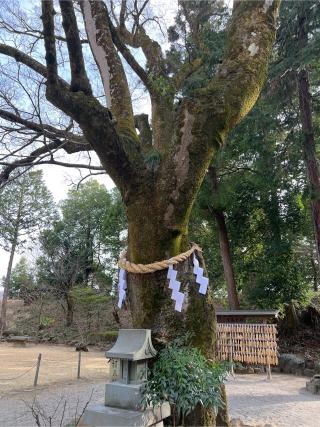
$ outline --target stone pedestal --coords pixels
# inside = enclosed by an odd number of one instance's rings
[[[308,382],[306,384],[307,391],[308,391],[314,394],[319,394],[320,396],[320,375],[318,374],[316,375],[314,375],[312,379]]]
[[[170,405],[166,403],[161,406],[162,407],[149,408],[144,411],[137,411],[124,409],[101,405],[93,405],[88,407],[83,414],[80,425],[84,427],[100,427],[105,426],[120,427],[147,427],[151,426],[156,427],[164,426],[162,420],[170,415]]]

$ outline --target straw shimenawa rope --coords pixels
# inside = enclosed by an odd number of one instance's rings
[[[120,254],[120,258],[118,262],[119,267],[125,270],[130,273],[138,273],[142,274],[151,273],[161,270],[166,269],[171,265],[175,265],[185,260],[195,251],[202,251],[200,247],[197,244],[193,243],[191,248],[187,251],[179,254],[169,259],[155,262],[148,264],[136,264],[126,260],[125,255],[126,257],[126,252]]]

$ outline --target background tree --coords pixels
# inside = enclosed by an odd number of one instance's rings
[[[12,270],[11,278],[10,282],[9,297],[12,298],[20,298],[27,303],[36,285],[33,271],[29,266],[29,262],[25,256],[21,256],[21,257]]]
[[[61,219],[53,224],[52,228],[44,231],[40,237],[40,242],[42,254],[37,260],[38,278],[38,284],[47,288],[47,291],[65,302],[66,322],[68,327],[73,323],[74,295],[73,289],[77,287],[79,296],[82,288],[85,297],[91,288],[104,295],[109,294],[112,289],[112,284],[115,274],[117,258],[113,257],[115,252],[118,256],[118,250],[120,239],[120,233],[125,225],[121,213],[121,207],[116,191],[109,194],[104,186],[100,185],[97,181],[91,180],[69,191],[67,198],[61,202]],[[85,298],[79,297],[81,301]]]
[[[293,299],[304,301],[311,289],[317,289],[318,261],[315,255],[316,246],[312,244],[314,229],[309,216],[311,212],[308,205],[316,193],[308,189],[303,147],[304,136],[301,127],[297,74],[302,64],[306,66],[310,76],[311,111],[314,127],[313,165],[317,167],[318,104],[319,60],[318,50],[319,10],[313,1],[302,2],[283,2],[280,13],[280,26],[274,50],[273,60],[269,69],[268,83],[259,101],[251,112],[230,136],[218,159],[214,161],[221,191],[219,197],[210,190],[209,179],[203,184],[192,221],[192,238],[200,241],[206,252],[211,281],[214,285],[216,298],[224,295],[223,272],[219,258],[219,250],[215,240],[219,238],[219,229],[210,219],[209,208],[218,207],[223,212],[228,232],[229,244],[234,254],[233,268],[240,293],[242,304],[248,306],[276,307]],[[310,27],[308,42],[302,49],[298,44],[298,30],[299,14],[308,18]],[[212,64],[217,57],[213,57],[208,63]],[[207,74],[201,78],[209,79]]]
[[[303,149],[303,154],[309,186],[311,212],[313,222],[318,262],[320,261],[320,173],[316,150],[316,133],[319,129],[316,124],[315,115],[319,108],[319,103],[317,95],[319,82],[319,38],[320,16],[318,2],[311,0],[307,1],[298,1],[293,4],[284,1],[282,8],[280,29],[277,40],[277,61],[274,68],[275,73],[274,80],[279,86],[286,87],[287,90],[283,102],[292,102],[291,107],[298,113],[299,133],[299,141]]]
[[[6,326],[6,316],[7,300],[10,288],[11,275],[14,257],[16,250],[24,247],[27,242],[34,240],[42,227],[49,224],[55,214],[55,210],[52,197],[44,183],[41,171],[33,171],[24,174],[2,189],[0,193],[0,220],[1,224],[0,235],[0,242],[2,247],[10,253],[5,282],[1,310],[1,317],[0,322],[1,330],[4,330]]]

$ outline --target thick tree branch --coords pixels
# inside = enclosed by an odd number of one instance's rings
[[[86,0],[80,2],[90,46],[94,57],[100,71],[105,90],[107,102],[116,120],[116,126],[118,133],[137,140],[134,124],[133,113],[130,94],[127,79],[118,53],[113,43],[109,25],[110,21],[108,11],[104,3],[100,1]]]
[[[73,5],[72,0],[61,0],[59,2],[62,15],[62,22],[66,37],[67,44],[70,61],[71,75],[71,90],[75,92],[80,90],[87,94],[92,94],[92,91],[85,67],[78,27]]]
[[[124,195],[129,185],[133,185],[143,172],[144,168],[142,156],[137,143],[138,139],[135,129],[130,96],[126,77],[119,57],[112,42],[111,36],[106,17],[107,11],[102,1],[81,1],[82,8],[86,8],[85,16],[90,20],[86,22],[86,28],[90,44],[95,42],[95,46],[102,47],[104,58],[107,58],[110,69],[111,96],[115,101],[112,110],[116,119],[116,124],[110,114],[109,110],[102,105],[96,98],[81,91],[75,92],[63,90],[53,79],[47,81],[46,97],[51,103],[77,122],[83,131],[85,138],[98,155],[103,166],[110,175]],[[45,5],[48,1],[44,0],[43,24],[48,26],[44,31],[48,77],[49,73],[50,59],[55,48],[53,44],[54,40],[54,30],[52,14],[52,8]]]
[[[45,56],[47,67],[47,80],[50,85],[56,85],[58,76],[58,71],[56,55],[56,51],[54,29],[54,16],[55,12],[53,6],[53,0],[42,0],[42,13],[43,31],[45,46],[46,55]]]
[[[79,122],[78,115],[73,115],[73,114],[77,108],[78,98],[74,98],[76,93],[70,91],[66,91],[64,87],[60,84],[60,80],[58,76],[58,71],[56,55],[54,16],[55,12],[53,8],[53,0],[42,0],[42,14],[41,18],[43,23],[43,30],[45,49],[45,56],[47,67],[47,83],[46,96],[49,101],[58,108]]]
[[[148,115],[146,114],[138,114],[140,115],[135,115],[135,123],[136,127],[139,131],[139,132],[140,139],[144,147],[151,147],[152,145],[152,132],[149,123]]]
[[[255,1],[241,1],[235,5],[228,33],[228,43],[223,61],[216,76],[200,94],[203,96],[202,104],[212,105],[210,113],[219,118],[219,127],[215,130],[225,132],[231,130],[251,109],[255,103],[263,86],[266,77],[268,64],[275,35],[276,21],[280,0]]]
[[[148,35],[143,27],[138,24],[135,33],[131,33],[125,26],[120,26],[117,30],[123,42],[134,48],[141,48],[146,58],[147,62],[147,69],[151,72],[156,76],[165,76],[165,65],[161,47],[158,42],[154,40]]]
[[[138,63],[124,42],[123,42],[119,33],[110,20],[109,22],[112,38],[115,45],[127,62],[132,69],[137,75],[139,77],[150,93],[152,92],[152,86],[149,78],[147,73],[143,67]]]
[[[216,76],[211,81],[206,88],[199,90],[194,99],[186,99],[182,101],[177,118],[178,124],[175,138],[180,142],[175,145],[166,160],[167,167],[176,172],[168,184],[169,204],[166,219],[169,225],[173,218],[175,222],[179,223],[179,218],[185,220],[185,208],[180,207],[187,202],[192,205],[194,197],[205,175],[214,154],[225,140],[228,134],[250,110],[256,102],[265,81],[268,65],[276,30],[276,21],[279,4],[279,0],[273,0],[256,1],[241,1],[236,3],[229,29],[228,44],[223,61]]]
[[[173,83],[175,87],[176,90],[179,90],[182,86],[185,80],[189,77],[195,72],[202,66],[203,62],[201,58],[196,58],[191,62],[187,62],[184,64],[182,66],[173,77]]]

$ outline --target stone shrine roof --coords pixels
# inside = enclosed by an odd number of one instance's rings
[[[111,349],[106,352],[106,357],[113,359],[125,359],[133,361],[143,360],[148,359],[154,357],[157,353],[152,344],[151,337],[151,329],[120,329],[117,340],[115,344]]]

